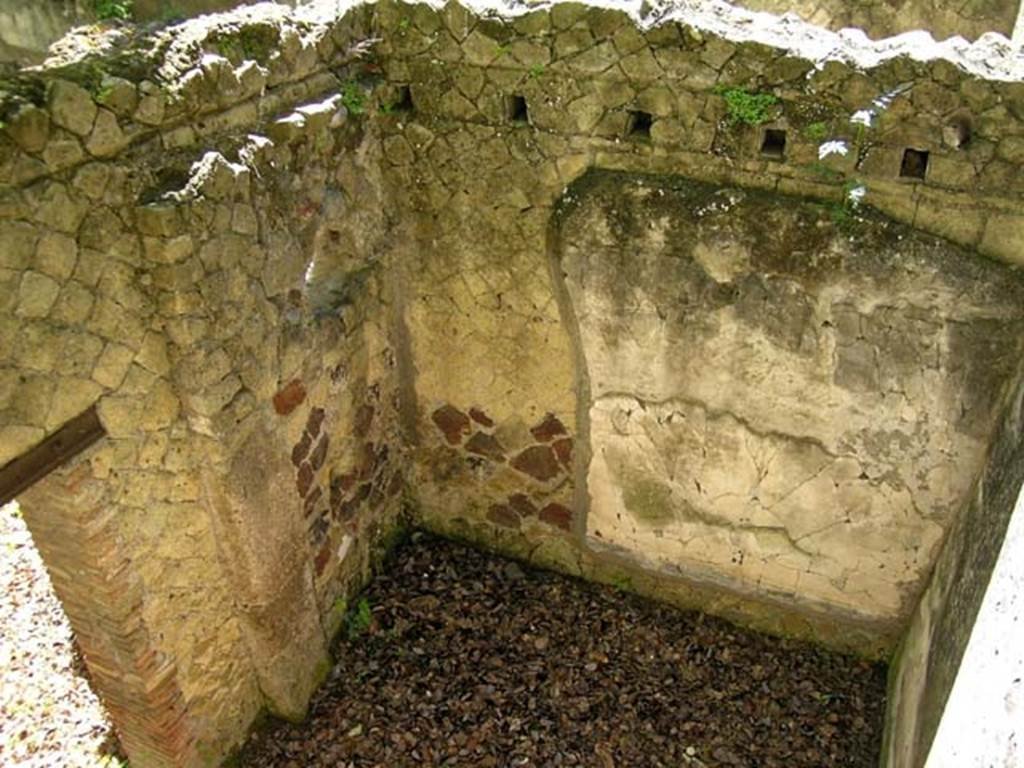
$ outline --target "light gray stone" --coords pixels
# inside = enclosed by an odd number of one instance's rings
[[[54,123],[79,136],[86,136],[92,131],[97,112],[97,107],[88,91],[76,84],[65,80],[56,80],[49,87],[48,100],[51,117]]]

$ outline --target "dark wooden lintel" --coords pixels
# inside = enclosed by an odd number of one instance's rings
[[[0,505],[8,503],[23,491],[106,435],[97,413],[96,406],[92,407],[70,420],[59,429],[22,455],[12,460],[0,469]]]

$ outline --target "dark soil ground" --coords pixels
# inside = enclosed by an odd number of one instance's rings
[[[349,617],[345,634],[335,651],[339,663],[313,703],[310,719],[303,725],[275,724],[251,740],[241,755],[241,766],[397,768],[407,766],[586,766],[596,768],[698,767],[815,768],[877,765],[885,700],[885,667],[743,630],[701,614],[682,612],[606,588],[525,567],[459,545],[418,534],[372,584]]]

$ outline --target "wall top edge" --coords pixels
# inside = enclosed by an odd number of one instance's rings
[[[797,57],[812,61],[820,66],[829,61],[841,61],[861,69],[871,69],[890,59],[904,57],[921,62],[945,60],[982,79],[1011,82],[1024,80],[1024,47],[1014,47],[1006,36],[996,32],[985,33],[972,43],[959,35],[938,42],[930,32],[922,30],[904,33],[879,40],[871,40],[862,29],[848,28],[835,32],[803,20],[794,13],[778,15],[744,9],[720,0],[589,0],[583,5],[626,13],[643,31],[674,22],[689,26],[735,43],[752,42],[787,51]],[[476,13],[512,17],[571,3],[566,0],[545,0],[538,2],[511,0],[463,0],[461,4]],[[441,9],[446,4],[437,0],[424,0],[424,4]]]
[[[836,32],[805,22],[792,13],[780,16],[742,9],[718,0],[592,0],[588,3],[509,0],[429,0],[406,4],[393,0],[314,0],[295,9],[269,1],[171,24],[136,25],[123,23],[76,28],[51,48],[51,55],[43,64],[0,75],[0,106],[17,98],[24,80],[47,80],[92,62],[135,57],[139,79],[150,79],[173,91],[188,71],[201,63],[204,43],[217,35],[235,33],[248,27],[272,25],[310,45],[336,34],[335,28],[354,11],[386,6],[425,5],[442,14],[460,7],[482,18],[511,20],[530,14],[559,14],[575,8],[584,12],[591,9],[624,14],[642,32],[675,24],[734,43],[766,46],[812,63],[817,70],[834,61],[866,72],[898,58],[923,63],[946,62],[978,79],[997,82],[1024,82],[1024,47],[1015,48],[1006,37],[993,31],[970,43],[960,36],[937,42],[928,31],[915,31],[880,40],[872,40],[860,29],[844,29]]]

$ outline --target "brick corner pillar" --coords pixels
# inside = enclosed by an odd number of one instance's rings
[[[182,692],[178,686],[176,664],[153,646],[142,616],[142,584],[117,530],[116,509],[106,482],[92,478],[87,463],[73,462],[70,466],[54,472],[18,496],[25,519],[79,643],[94,686],[106,708],[132,765],[142,768],[190,768],[201,764]]]

